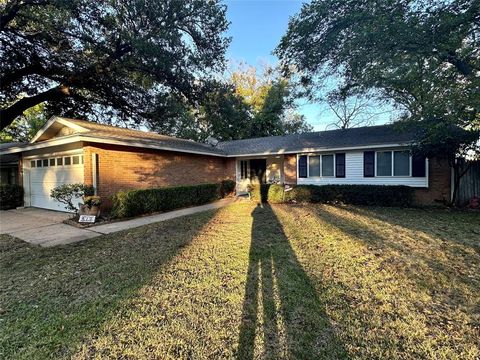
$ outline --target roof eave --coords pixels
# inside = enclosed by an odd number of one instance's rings
[[[229,153],[225,156],[230,157],[243,157],[254,156],[275,155],[290,154],[305,153],[327,151],[348,151],[352,150],[373,149],[381,148],[402,147],[410,146],[414,142],[410,141],[411,142],[393,143],[377,144],[357,146],[341,147],[330,148],[328,147],[323,147],[303,148],[291,150],[284,150],[272,151],[253,153],[242,154],[238,153]]]

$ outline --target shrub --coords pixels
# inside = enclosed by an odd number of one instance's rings
[[[249,187],[248,191],[252,200],[256,201],[267,202],[268,200],[268,194],[271,184],[250,184]]]
[[[83,199],[84,205],[85,205],[89,208],[93,207],[94,206],[100,206],[102,202],[100,197],[91,195],[92,196],[84,196]]]
[[[0,209],[2,210],[13,209],[19,206],[23,206],[23,187],[19,185],[9,184],[0,184]]]
[[[282,185],[277,184],[273,184],[269,186],[268,191],[268,196],[267,198],[269,203],[281,203],[285,201],[284,195],[285,197],[284,186]]]
[[[189,206],[199,205],[211,202],[220,198],[220,192],[221,184],[200,184],[202,185],[183,186],[148,189],[131,190],[118,192],[113,198],[112,216],[119,218],[130,217],[149,213],[166,211]]]
[[[93,186],[79,183],[75,184],[63,184],[58,186],[51,190],[50,197],[63,204],[66,210],[77,213],[78,209],[72,202],[84,196],[91,196],[94,194],[94,190]]]
[[[232,194],[234,192],[236,185],[235,181],[226,179],[228,180],[223,180],[220,185],[220,193],[222,197],[228,196]]]
[[[335,203],[342,203],[358,205],[397,206],[403,207],[412,205],[414,188],[404,186],[363,185],[323,185],[319,186],[313,185],[301,185],[294,187],[291,191],[285,192],[283,186],[279,185],[262,185],[267,187],[267,196],[262,196],[262,201],[266,201],[274,203],[285,202]],[[255,188],[255,199],[252,195],[253,200],[259,200],[257,196],[263,194],[260,186],[260,189]]]

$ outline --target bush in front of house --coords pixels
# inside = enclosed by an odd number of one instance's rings
[[[130,217],[157,212],[162,212],[185,207],[200,205],[217,200],[221,198],[221,184],[200,184],[202,185],[181,186],[160,188],[131,190],[123,191],[118,192],[113,198],[112,216],[118,218]]]
[[[76,183],[74,184],[63,184],[58,186],[51,190],[50,197],[63,204],[66,210],[72,212],[77,212],[78,208],[73,202],[77,199],[86,196],[94,196],[94,187],[90,185],[86,185],[81,183]]]
[[[225,180],[223,180],[220,184],[220,193],[222,197],[225,197],[233,194],[235,190],[236,185],[235,181],[227,179]]]
[[[414,188],[403,186],[369,185],[301,185],[293,187],[292,190],[285,192],[283,185],[268,185],[254,186],[252,192],[252,199],[257,201],[261,198],[263,202],[280,203],[284,202],[333,203],[342,203],[356,205],[397,206],[402,207],[411,206],[413,203],[413,198]]]
[[[23,205],[23,187],[19,185],[9,184],[0,184],[0,209],[3,210],[13,209]]]

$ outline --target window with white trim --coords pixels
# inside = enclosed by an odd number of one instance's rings
[[[309,172],[308,176],[311,177],[320,177],[320,156],[316,155],[318,156],[310,156],[308,157],[309,167]]]
[[[241,160],[240,163],[240,176],[242,180],[247,179],[248,177],[248,160]]]
[[[334,175],[334,156],[335,155],[332,154],[328,155],[322,155],[322,176],[325,177],[333,177]]]
[[[411,157],[409,152],[404,150],[400,151],[380,151],[376,152],[376,176],[410,176],[411,170]]]
[[[335,154],[324,154],[322,155],[300,155],[298,158],[298,166],[299,178],[335,177]],[[342,177],[344,176],[344,171]]]

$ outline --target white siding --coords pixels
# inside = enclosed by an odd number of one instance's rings
[[[323,177],[297,178],[297,184],[302,185],[310,184],[315,185],[340,184],[347,184],[352,185],[356,184],[375,185],[404,185],[414,187],[428,187],[428,159],[427,162],[427,176],[422,178],[418,177],[404,176],[372,177],[363,177],[363,151],[359,152],[346,152],[346,171],[345,178],[327,177]]]

